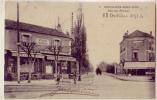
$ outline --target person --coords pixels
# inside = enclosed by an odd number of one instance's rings
[[[101,69],[100,68],[99,70],[100,76],[102,73]]]
[[[75,70],[73,75],[74,83],[75,85],[76,83],[76,76],[77,78],[76,70]]]
[[[98,70],[97,72],[98,69],[96,67],[95,73],[96,71],[96,75],[98,75]]]
[[[100,68],[97,68],[96,70],[96,74],[99,75],[103,74],[102,73]]]
[[[56,82],[57,80],[57,85],[59,85],[60,79],[60,75],[58,73],[57,77]]]

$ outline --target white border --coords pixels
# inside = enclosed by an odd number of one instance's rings
[[[45,1],[43,2],[47,1],[58,2],[154,2],[157,0],[4,0],[7,1],[21,1],[19,2],[26,1]]]
[[[0,69],[1,67],[0,72],[0,77],[1,75],[0,80],[0,100],[4,100],[4,38],[5,40],[4,35],[4,27],[5,11],[5,1],[21,1],[19,2],[26,1],[42,1],[47,2],[45,1],[60,2],[155,2],[156,4],[156,0],[0,0],[0,24],[1,24],[0,29],[0,41],[1,39],[0,46],[1,46],[0,49],[1,47],[0,52],[0,59],[1,57],[0,64],[1,65]],[[154,99],[141,99],[144,100],[156,100]],[[108,99],[111,100],[116,100],[114,99]],[[117,100],[121,100],[122,99],[115,99]],[[133,100],[131,99],[126,99],[129,100]],[[66,99],[64,100],[69,100],[67,99]],[[81,99],[79,100],[84,100],[82,99]],[[156,70],[157,72],[157,67]],[[157,90],[157,87],[155,87],[156,88]],[[156,94],[155,97],[156,99]],[[125,99],[124,99],[123,100],[127,100]],[[157,47],[157,44],[156,45]],[[157,59],[157,56],[156,57]]]
[[[0,100],[3,100],[4,98],[4,38],[5,40],[4,35],[4,24],[5,12],[4,7],[5,9],[4,5],[4,1],[0,0],[0,13],[1,11],[0,16],[0,41],[1,39],[0,45],[0,49],[1,47],[0,52],[0,59],[1,57],[0,62],[0,66],[1,64],[0,69],[0,77],[1,75],[0,80]]]

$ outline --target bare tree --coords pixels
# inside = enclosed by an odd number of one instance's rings
[[[54,54],[55,60],[54,59],[55,63],[55,69],[56,71],[55,71],[58,75],[60,72],[59,71],[57,72],[57,69],[59,69],[61,68],[58,68],[57,64],[58,62],[59,53],[61,52],[62,48],[61,46],[59,46],[51,45],[47,47],[50,52]]]
[[[55,45],[51,45],[46,48],[49,50],[53,55],[54,53],[55,60],[54,58],[55,66],[55,72],[57,76],[57,84],[59,84],[61,76],[60,75],[61,71],[60,73],[60,67],[56,64],[58,63],[58,59],[59,55],[62,50],[63,47],[60,45],[56,45],[58,44]]]
[[[40,49],[36,48],[39,46],[35,44],[37,43],[33,42],[21,42],[20,47],[27,55],[27,63],[29,70],[28,83],[32,82],[31,81],[31,72],[32,74],[31,69],[33,68],[36,58],[37,53],[40,53]]]

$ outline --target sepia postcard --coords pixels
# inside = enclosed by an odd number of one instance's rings
[[[4,61],[3,67],[4,73],[0,76],[4,77],[4,92],[3,90],[4,95],[3,99],[83,99],[155,99],[156,61],[156,4],[155,0],[119,1],[121,0],[103,1],[65,1],[37,0],[5,0],[2,5],[4,4],[4,17],[2,22],[4,22],[4,53],[3,55]]]

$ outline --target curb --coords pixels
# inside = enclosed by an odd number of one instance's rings
[[[132,80],[121,78],[116,76],[112,76],[115,77],[117,79],[124,81],[128,81],[141,82],[156,82],[153,80]]]
[[[117,79],[124,81],[128,81],[139,82],[155,82],[155,80],[139,80],[127,79],[119,77],[117,75],[106,73],[103,74],[109,76],[110,76]]]

